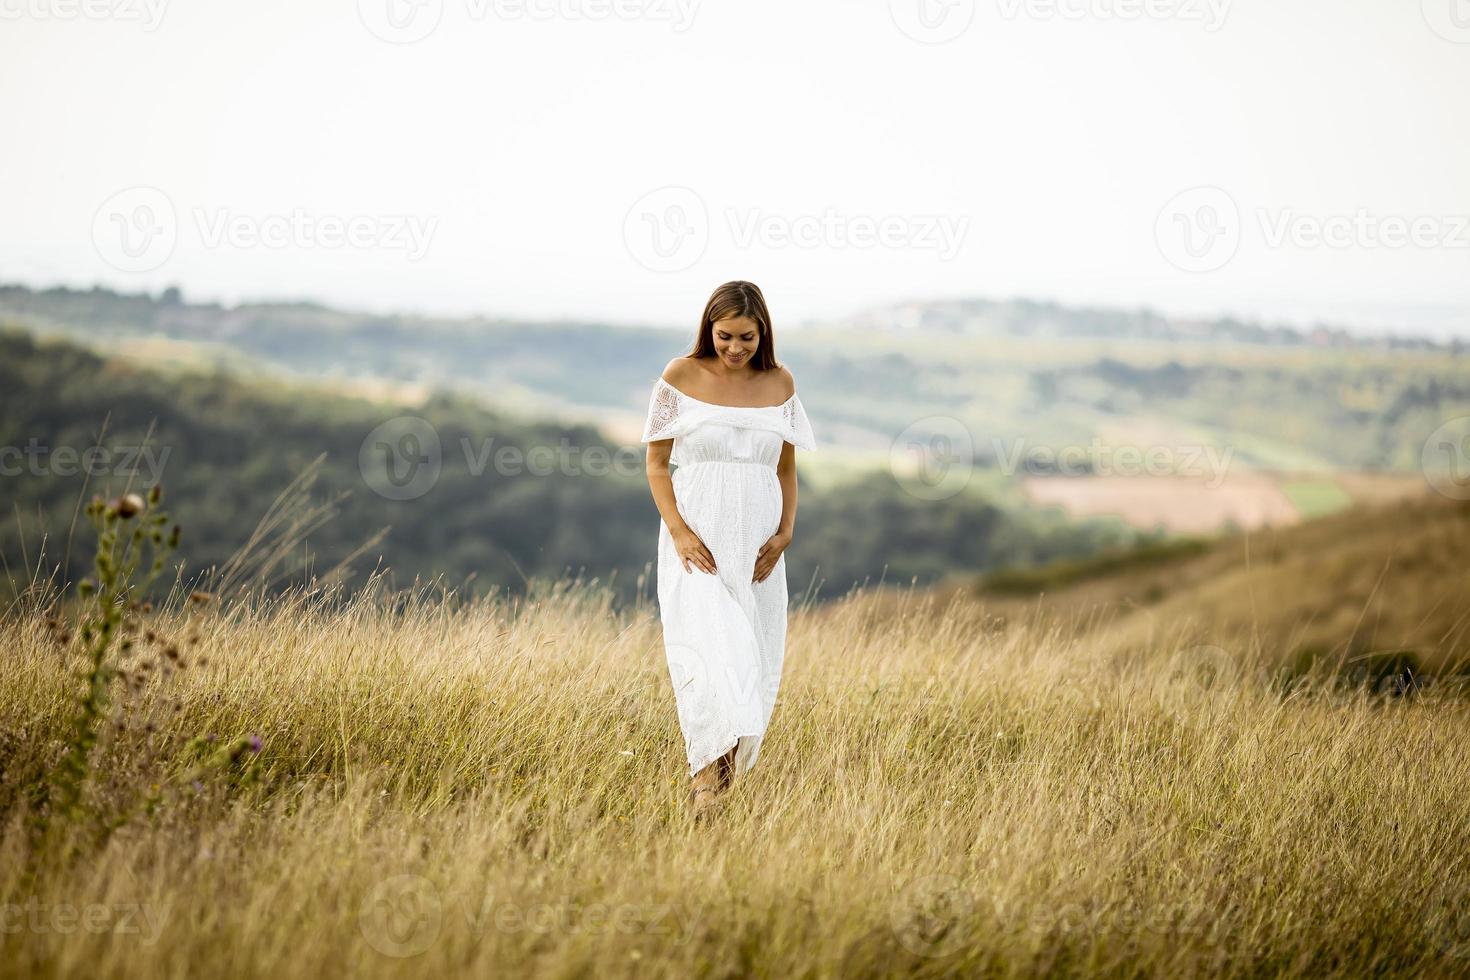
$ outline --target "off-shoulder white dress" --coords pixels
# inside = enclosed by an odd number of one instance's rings
[[[751,408],[712,404],[690,397],[660,378],[654,384],[642,442],[672,439],[672,482],[679,513],[710,550],[718,572],[710,574],[693,565],[686,573],[666,524],[661,519],[657,547],[657,591],[664,645],[691,777],[736,745],[735,768],[739,774],[753,767],[775,704],[783,666],[788,598],[784,554],[764,581],[752,583],[758,549],[777,531],[784,501],[776,470],[784,441],[811,452],[815,447],[809,420],[796,394],[780,405]]]

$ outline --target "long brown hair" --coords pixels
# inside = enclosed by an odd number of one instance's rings
[[[775,357],[773,332],[769,312],[761,290],[752,282],[737,280],[727,282],[716,288],[707,302],[693,347],[688,356],[696,358],[716,356],[712,333],[714,321],[744,316],[756,321],[760,341],[752,364],[756,370],[769,370],[780,366]]]

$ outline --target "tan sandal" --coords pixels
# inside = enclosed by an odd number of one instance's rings
[[[690,804],[696,818],[704,817],[716,807],[723,788],[720,780],[719,759],[704,768],[694,777],[690,792]]]
[[[717,771],[716,775],[718,788],[721,792],[729,790],[733,785],[735,777],[735,756],[738,745],[716,760]]]
[[[691,792],[691,805],[695,820],[702,820],[706,819],[719,808],[721,802],[719,791],[712,787],[696,787]]]

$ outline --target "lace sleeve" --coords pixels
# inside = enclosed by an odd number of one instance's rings
[[[784,408],[785,420],[789,433],[785,438],[799,448],[806,451],[814,451],[815,443],[809,420],[799,398],[794,395]]]
[[[660,380],[653,387],[641,442],[648,442],[674,438],[678,433],[680,416],[679,395],[678,391]]]

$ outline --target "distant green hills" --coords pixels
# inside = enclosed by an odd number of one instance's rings
[[[523,589],[528,579],[575,574],[613,580],[624,597],[636,592],[653,559],[658,521],[642,469],[642,445],[610,441],[596,428],[489,409],[484,400],[448,389],[410,407],[334,393],[300,380],[239,376],[206,363],[182,365],[141,353],[109,354],[108,330],[169,319],[168,303],[96,297],[100,326],[90,348],[0,328],[0,483],[8,512],[0,523],[0,547],[10,588],[25,584],[29,570],[62,564],[72,580],[88,572],[89,528],[68,535],[79,499],[118,492],[132,476],[134,487],[162,480],[171,512],[181,522],[188,575],[227,567],[269,512],[277,515],[234,578],[279,584],[333,571],[344,561],[353,582],[381,565],[399,585],[435,577],[454,587]],[[815,583],[822,598],[864,580],[937,582],[948,575],[1085,555],[1135,537],[1112,522],[1071,523],[1053,515],[1017,515],[970,491],[936,502],[915,497],[885,472],[871,472],[820,490],[803,481],[796,542],[788,555],[788,582],[796,595]],[[277,332],[244,330],[253,349],[330,350],[329,340],[304,329],[296,345],[278,320]],[[283,508],[272,505],[282,491],[309,470],[316,478]],[[279,315],[331,318],[308,307]],[[355,342],[340,345],[347,361],[364,350]],[[370,328],[361,322],[339,328],[357,337]],[[180,316],[207,316],[182,306]],[[640,586],[651,595],[651,575]]]
[[[900,304],[817,325],[777,323],[778,355],[792,367],[824,450],[812,466],[885,469],[894,440],[962,430],[970,444],[962,450],[1001,484],[1019,475],[1004,465],[1012,448],[1066,449],[1100,441],[1108,447],[1211,446],[1242,469],[1415,471],[1424,440],[1447,418],[1470,413],[1470,360],[1464,346],[1412,339],[1365,340],[1324,326],[1303,330],[1231,320],[1178,320],[1152,312],[1080,309],[1027,301],[951,300]],[[495,408],[596,424],[614,438],[628,438],[644,411],[649,385],[665,361],[689,348],[696,312],[686,332],[594,323],[379,315],[341,311],[310,303],[193,304],[173,290],[154,296],[107,291],[0,286],[0,316],[27,329],[128,352],[140,344],[169,344],[167,356],[191,363],[334,383],[374,382],[462,393]]]

